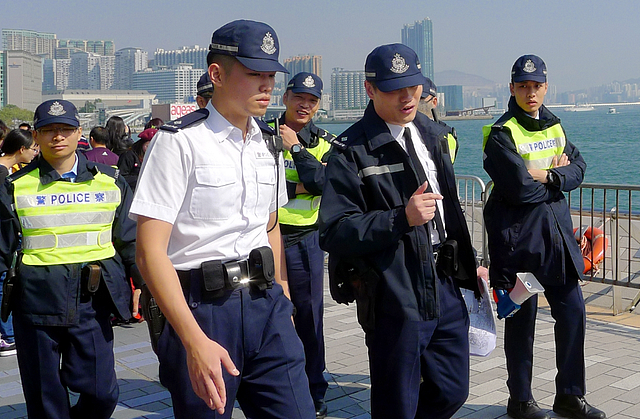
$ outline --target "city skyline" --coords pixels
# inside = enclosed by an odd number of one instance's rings
[[[3,28],[27,28],[43,32],[52,32],[65,39],[113,39],[117,48],[137,47],[152,53],[156,48],[175,49],[187,45],[208,45],[213,30],[234,19],[245,18],[267,22],[276,30],[281,42],[280,59],[303,54],[322,55],[325,69],[340,67],[351,70],[361,70],[366,56],[374,47],[382,44],[400,42],[400,30],[404,24],[429,17],[433,23],[435,72],[454,70],[481,76],[499,83],[508,82],[510,66],[518,56],[527,53],[539,54],[548,64],[550,83],[558,86],[559,91],[575,90],[639,77],[640,56],[631,52],[629,41],[640,39],[640,29],[636,21],[637,3],[632,0],[614,0],[603,7],[601,2],[540,0],[534,3],[499,0],[491,2],[472,2],[457,0],[432,4],[412,0],[393,7],[380,0],[366,2],[329,0],[325,2],[300,1],[294,6],[281,0],[258,4],[248,0],[238,0],[222,8],[206,0],[186,0],[178,6],[165,0],[157,0],[153,3],[106,0],[101,3],[71,0],[63,6],[41,0],[27,0],[20,2],[11,2],[3,8]]]

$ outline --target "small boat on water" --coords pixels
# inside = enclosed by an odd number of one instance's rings
[[[577,104],[579,105],[575,105],[564,108],[565,113],[566,112],[575,112],[592,111],[596,108],[588,104]]]
[[[616,109],[617,108],[611,107],[609,108],[607,113],[610,114],[616,114],[618,113]]]

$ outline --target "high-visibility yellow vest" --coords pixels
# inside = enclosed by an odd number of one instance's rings
[[[40,266],[90,262],[112,257],[116,254],[112,242],[112,224],[115,216],[115,212],[121,201],[121,193],[113,177],[99,172],[95,175],[93,180],[77,183],[62,181],[56,181],[44,186],[40,182],[39,169],[36,169],[13,181],[15,207],[22,229],[23,264]]]
[[[452,165],[455,161],[455,160],[457,153],[458,144],[457,139],[451,134],[453,133],[448,133],[446,137],[449,149],[449,154],[451,159]]]
[[[526,165],[527,169],[548,169],[552,168],[552,161],[554,156],[561,156],[564,150],[566,143],[564,131],[559,123],[540,131],[528,131],[518,123],[514,116],[512,118],[503,123],[502,127],[508,128],[511,134],[512,140],[518,152],[522,157]],[[488,125],[483,127],[483,151],[493,126],[499,127],[499,125]]]
[[[297,226],[307,226],[315,224],[318,217],[318,213],[321,197],[305,193],[306,194],[299,194],[294,198],[289,200],[287,204],[279,209],[279,221],[281,224]],[[283,154],[285,169],[285,175],[288,182],[292,182],[299,183],[300,181],[291,153],[284,149]],[[310,148],[304,148],[319,161],[330,150],[331,144],[323,137],[319,137],[319,143],[316,147]],[[326,133],[330,136],[332,134]]]

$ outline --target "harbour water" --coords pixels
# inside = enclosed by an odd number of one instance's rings
[[[640,185],[640,163],[638,162],[640,154],[640,106],[618,106],[616,114],[608,114],[608,107],[596,107],[595,111],[583,112],[564,112],[562,108],[553,108],[552,111],[560,118],[569,140],[578,147],[587,163],[585,182],[613,184]],[[482,126],[495,122],[497,118],[491,120],[469,120],[447,121],[447,124],[456,129],[459,143],[459,150],[455,165],[457,175],[476,175],[486,182],[490,179],[482,167]],[[323,128],[338,135],[352,124],[317,124]]]

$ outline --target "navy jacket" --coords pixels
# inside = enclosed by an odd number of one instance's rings
[[[78,305],[80,301],[81,264],[74,264],[39,266],[32,266],[21,264],[19,268],[19,279],[13,306],[15,311],[23,315],[34,324],[52,326],[70,326],[78,323]],[[115,178],[115,182],[121,192],[121,202],[116,211],[112,229],[113,239],[116,255],[112,258],[96,261],[102,268],[102,280],[100,287],[107,286],[113,305],[113,312],[125,320],[130,318],[131,287],[129,281],[129,275],[136,276],[135,253],[136,223],[127,217],[133,196],[130,189],[117,170],[112,167],[88,161],[82,153],[76,153],[78,160],[77,183],[89,180],[99,171]],[[42,158],[38,158],[21,170],[10,176],[0,188],[0,268],[0,272],[7,271],[13,253],[19,245],[20,227],[17,215],[13,209],[13,184],[9,181],[40,167],[40,180],[42,184],[47,184],[61,179],[59,174]]]
[[[557,184],[542,183],[534,180],[527,170],[524,160],[517,152],[508,129],[493,126],[484,149],[484,168],[494,182],[494,186],[485,208],[484,215],[487,232],[490,258],[490,279],[493,287],[508,288],[515,283],[517,272],[532,272],[542,285],[559,285],[564,283],[567,276],[582,276],[584,262],[578,245],[574,237],[570,211],[563,192],[577,188],[583,181],[586,165],[577,148],[567,140],[564,152],[569,157],[570,165],[551,169],[558,177]],[[494,125],[498,125],[514,116],[518,123],[528,131],[541,131],[561,121],[544,106],[539,109],[539,119],[530,118],[511,97],[509,109]]]
[[[320,208],[320,246],[330,254],[330,259],[359,257],[377,272],[381,279],[376,296],[378,309],[389,315],[414,320],[432,319],[438,316],[438,303],[432,251],[427,229],[423,226],[409,227],[404,208],[418,187],[418,179],[407,154],[391,135],[387,126],[370,103],[363,118],[338,137],[345,145],[344,149],[335,148],[329,156],[326,172],[326,181]],[[476,268],[473,250],[465,218],[459,203],[452,163],[443,142],[445,137],[434,133],[442,131],[439,126],[419,112],[414,122],[436,163],[443,202],[447,238],[457,240],[459,247],[459,269],[456,278],[460,286],[477,291]],[[362,170],[376,174],[364,176]]]

